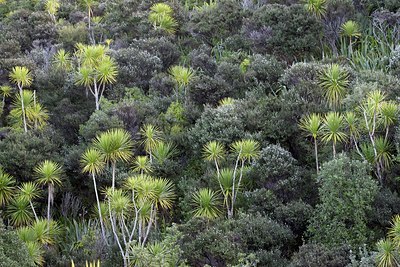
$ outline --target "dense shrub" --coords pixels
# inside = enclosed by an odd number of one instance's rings
[[[322,185],[319,189],[319,195],[321,202],[317,205],[308,230],[313,241],[321,243],[329,247],[335,247],[346,244],[356,247],[360,246],[367,241],[371,233],[367,226],[367,214],[371,210],[373,201],[378,191],[378,187],[377,183],[369,174],[369,168],[366,162],[351,159],[342,154],[337,158],[324,164],[319,174],[319,181]]]
[[[277,145],[269,145],[261,150],[260,158],[256,162],[251,171],[250,175],[257,188],[266,188],[272,190],[284,202],[296,199],[307,198],[312,194],[314,185],[315,185],[311,179],[306,177],[304,172],[289,152]],[[300,187],[303,188],[302,193],[295,189]]]
[[[225,266],[228,264],[237,264],[239,259],[240,254],[256,253],[260,265],[267,266],[272,263],[278,263],[282,260],[280,251],[284,251],[286,248],[284,244],[290,243],[293,239],[292,232],[286,227],[266,217],[257,214],[253,215],[241,214],[238,219],[216,223],[208,222],[204,220],[194,219],[178,227],[182,234],[182,241],[186,244],[182,247],[183,255],[191,266],[197,266],[207,264],[214,266]]]
[[[45,160],[52,159],[56,161],[60,160],[59,155],[62,149],[62,139],[53,129],[49,128],[43,132],[29,132],[28,134],[13,131],[8,133],[5,138],[0,141],[0,160],[1,164],[7,172],[22,181],[30,180],[33,176],[33,168],[39,163]]]
[[[215,5],[207,6],[203,8],[193,10],[190,15],[190,20],[187,26],[189,32],[196,38],[203,40],[209,44],[215,44],[221,40],[239,31],[242,23],[243,12],[238,2],[230,0],[218,1]]]
[[[321,23],[313,16],[309,15],[302,5],[295,5],[287,6],[275,4],[273,5],[265,5],[255,11],[253,15],[245,24],[242,30],[245,35],[253,42],[252,48],[254,52],[261,53],[269,53],[275,55],[280,58],[289,61],[293,61],[296,59],[308,58],[317,55],[319,45],[319,33],[322,28]]]
[[[163,70],[167,70],[168,68],[176,63],[180,56],[180,52],[178,46],[166,37],[157,38],[141,39],[136,40],[130,45],[133,47],[147,52],[158,57],[162,62]]]
[[[148,89],[149,81],[157,72],[161,71],[162,67],[162,60],[157,56],[145,51],[134,48],[124,48],[114,52],[114,56],[119,66],[118,82],[128,87],[136,86],[144,89]]]
[[[231,89],[227,83],[221,77],[217,76],[211,77],[206,75],[200,74],[195,77],[189,86],[189,99],[197,105],[201,105],[207,104],[214,105],[218,103],[222,99],[230,96],[234,96],[234,92],[230,92]]]
[[[235,105],[225,105],[214,108],[206,105],[204,112],[190,131],[189,135],[189,139],[194,151],[198,151],[209,141],[215,140],[221,142],[226,145],[228,145],[234,141],[243,138],[245,135],[244,126],[241,119],[235,111]]]
[[[18,236],[14,231],[6,229],[2,222],[0,220],[0,267],[31,267],[35,266],[33,260],[29,254],[26,245],[20,240]]]
[[[278,81],[283,73],[284,65],[280,62],[273,56],[264,56],[257,54],[250,57],[250,64],[247,69],[245,74],[245,78],[250,85],[260,87],[264,89],[266,93],[275,93],[279,90]]]
[[[317,267],[321,266],[332,267],[337,267],[346,266],[349,262],[349,248],[343,247],[334,249],[330,249],[321,244],[307,244],[300,247],[299,251],[292,257],[292,260],[289,266],[294,267]]]

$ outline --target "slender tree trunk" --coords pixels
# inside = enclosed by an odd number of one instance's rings
[[[238,166],[239,162],[239,158],[241,154],[242,150],[242,148],[241,148],[238,155],[236,160],[235,165],[233,176],[232,192],[231,209],[229,213],[228,211],[228,217],[229,219],[233,217],[233,212],[234,206],[233,208],[234,203],[233,199],[235,194],[235,186],[237,171]]]
[[[385,140],[386,142],[388,137],[389,131],[389,127],[390,126],[386,127],[385,136]]]
[[[111,206],[110,199],[108,199],[109,212],[109,216],[114,237],[120,250],[122,258],[123,258],[124,266],[125,267],[127,267],[127,264],[124,251],[121,244],[117,233],[115,228],[116,228],[114,223],[114,219],[112,215],[111,208]]]
[[[316,169],[317,175],[319,172],[319,168],[318,157],[318,153],[317,140],[318,139],[314,138],[314,149],[315,155]]]
[[[34,101],[34,106],[36,106],[36,90],[33,91]],[[34,125],[36,131],[37,128],[37,119],[35,117]]]
[[[353,52],[352,47],[352,40],[350,36],[349,41],[349,56],[351,57]]]
[[[230,213],[229,197],[227,195],[220,181],[220,172],[217,160],[215,159],[214,158],[214,163],[216,168],[217,174],[217,178],[220,188],[221,191],[224,197],[224,202],[226,206],[228,214]]]
[[[101,208],[98,194],[96,182],[95,175],[93,172],[92,175],[94,187],[96,198],[98,209],[100,223],[102,234],[103,240],[106,241],[105,231],[104,227],[103,220],[101,212]]]
[[[51,205],[53,197],[54,190],[52,185],[50,183],[48,186],[48,201],[47,214],[47,218],[49,222],[50,220],[50,215],[51,215],[50,213]]]
[[[355,148],[356,148],[357,153],[361,156],[364,161],[365,159],[365,158],[363,154],[361,152],[358,146],[356,138],[354,136],[350,138],[353,140]]]
[[[19,85],[18,84],[20,93],[21,100],[21,104],[23,119],[24,132],[27,133],[28,129],[27,131],[27,124],[26,120],[25,107],[23,97],[23,92],[22,87],[23,86]]]
[[[115,175],[116,167],[116,163],[114,160],[112,163],[112,190],[114,193],[115,185]]]
[[[333,158],[336,158],[336,153],[335,142],[332,142],[333,154]]]
[[[34,214],[35,220],[38,221],[38,219],[35,209],[31,200],[29,202],[32,210]]]
[[[96,110],[99,110],[100,105],[99,102],[99,88],[98,88],[96,80],[94,80],[94,93],[96,108]]]
[[[231,211],[231,216],[235,215],[234,214],[234,205],[236,201],[237,195],[240,188],[241,181],[243,177],[243,171],[245,160],[242,160],[241,168],[240,170],[240,174],[238,182],[236,191],[234,192],[232,196]]]

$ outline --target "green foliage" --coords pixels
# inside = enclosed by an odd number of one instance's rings
[[[288,61],[293,61],[297,59],[307,58],[315,55],[318,50],[319,45],[318,40],[318,36],[322,26],[315,16],[310,16],[307,10],[302,5],[292,5],[288,6],[282,5],[275,4],[271,5],[265,5],[254,12],[247,27],[255,30],[254,34],[248,37],[254,44],[252,48],[256,52],[261,53],[266,52]],[[249,30],[246,34],[250,34]]]
[[[47,124],[49,118],[49,114],[47,110],[37,101],[36,97],[36,93],[30,91],[24,90],[22,92],[22,99],[20,94],[17,94],[12,104],[12,109],[10,112],[9,117],[14,128],[23,128],[24,123],[23,116],[25,116],[26,124],[29,129],[43,129]],[[23,106],[21,105],[23,100]]]
[[[119,83],[129,87],[136,86],[146,89],[148,88],[150,79],[158,72],[162,69],[162,61],[157,55],[151,54],[147,51],[135,48],[126,48],[122,49],[118,49],[118,53],[115,53],[115,58],[118,65],[118,75]]]
[[[61,146],[60,136],[52,129],[49,129],[40,133],[30,132],[26,135],[25,133],[13,132],[8,133],[7,138],[0,141],[0,161],[2,165],[7,172],[23,181],[33,178],[33,174],[32,171],[37,164],[47,159],[58,159]]]
[[[26,198],[20,197],[15,197],[10,203],[7,208],[7,212],[9,215],[10,220],[13,225],[18,226],[27,225],[33,221],[33,215],[30,205],[29,207],[29,202]]]
[[[153,4],[150,9],[149,20],[154,26],[155,28],[159,28],[165,31],[170,34],[176,33],[175,32],[178,25],[178,24],[174,17],[173,16],[173,11],[171,7],[167,4],[163,3],[156,3],[158,4]]]
[[[282,266],[278,263],[282,260],[279,255],[279,250],[284,248],[284,244],[292,241],[292,233],[288,228],[266,217],[261,216],[258,214],[249,215],[240,213],[239,218],[227,221],[218,221],[210,222],[206,219],[195,218],[182,225],[178,226],[178,230],[183,234],[180,240],[184,245],[180,247],[183,251],[183,256],[187,259],[190,266],[207,264],[212,265],[221,265],[238,264],[238,262],[243,255],[252,253],[256,254],[260,264],[264,266],[271,264],[275,266]]]
[[[297,160],[293,158],[290,152],[277,145],[268,145],[261,150],[259,159],[256,162],[249,175],[251,180],[255,185],[256,188],[266,188],[272,190],[277,196],[285,201],[289,201],[291,200],[311,197],[314,193],[314,182],[312,179],[306,178],[301,167],[298,164]],[[295,189],[300,187],[303,188],[302,193]]]
[[[4,206],[6,204],[12,199],[15,187],[15,180],[12,176],[8,174],[0,167],[0,206]]]
[[[242,15],[243,13],[239,3],[229,0],[223,0],[203,8],[192,10],[190,20],[187,27],[195,37],[205,41],[206,43],[215,45],[220,39],[225,38],[233,34],[238,32],[242,24]]]
[[[319,190],[320,202],[317,206],[308,231],[312,240],[323,244],[329,247],[336,247],[340,245],[347,244],[355,247],[359,246],[368,240],[370,232],[366,225],[367,215],[371,208],[372,203],[378,191],[377,183],[369,175],[369,169],[366,163],[350,159],[342,154],[338,158],[324,164],[319,175],[319,179],[321,186]]]
[[[298,267],[303,267],[307,266],[312,267],[325,266],[329,267],[342,266],[346,266],[349,262],[349,255],[348,248],[344,246],[337,248],[329,248],[322,244],[306,244],[301,246],[298,252],[293,255],[292,260],[289,266]]]
[[[218,195],[214,192],[211,190],[207,188],[203,189],[201,189],[193,194],[193,201],[194,209],[193,211],[194,217],[202,217],[210,219],[213,219],[219,216],[220,212],[219,208],[217,207],[219,206]]]
[[[400,212],[399,183],[400,169],[398,165],[400,146],[399,116],[400,74],[398,0],[317,0],[219,1],[189,0],[160,2],[137,0],[0,0],[0,149],[0,219],[16,229],[23,243],[3,242],[1,236],[6,230],[0,229],[0,266],[77,266],[100,260],[103,267],[126,266],[349,266],[399,265],[397,217],[390,223],[392,216]],[[336,155],[336,150],[345,152],[348,156]]]
[[[200,148],[209,141],[218,141],[226,145],[232,143],[233,141],[241,138],[245,132],[244,126],[242,120],[236,112],[235,109],[235,105],[226,105],[222,106],[219,106],[215,108],[210,107],[206,107],[204,111],[199,119],[190,131],[190,138],[192,146],[195,150]]]
[[[124,161],[128,161],[131,157],[132,153],[131,149],[133,145],[130,134],[126,130],[122,129],[111,129],[96,136],[96,137],[93,143],[95,148],[103,155],[105,161],[108,162]]]
[[[177,229],[176,224],[166,229],[165,235],[161,241],[157,241],[144,247],[136,245],[131,248],[132,262],[137,266],[155,266],[178,266],[182,267],[187,266],[182,258],[182,251],[178,244],[178,242],[182,235]]]
[[[360,36],[361,35],[360,32],[359,25],[354,21],[350,20],[346,22],[341,26],[342,33],[343,35],[349,38],[356,37],[356,38]]]
[[[308,11],[313,14],[317,17],[319,18],[325,15],[326,11],[326,0],[305,0],[304,3],[304,5],[307,10]]]
[[[22,242],[14,231],[5,228],[2,222],[0,224],[0,266],[9,267],[31,267],[35,266],[33,259],[29,252],[29,247]]]
[[[325,93],[325,97],[328,103],[333,107],[338,107],[346,94],[346,91],[349,85],[349,73],[345,70],[341,69],[339,65],[333,64],[323,71],[320,75],[320,86],[324,89]]]

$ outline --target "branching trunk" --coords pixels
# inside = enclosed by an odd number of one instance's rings
[[[236,191],[232,194],[231,212],[231,216],[235,215],[234,214],[234,205],[236,201],[237,195],[240,188],[241,181],[243,176],[243,171],[245,160],[242,160],[241,168],[240,170],[240,174],[238,182]]]

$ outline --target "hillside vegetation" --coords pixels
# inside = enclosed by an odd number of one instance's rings
[[[400,111],[400,0],[171,0],[164,2],[136,0],[0,0],[0,267],[51,266],[135,266],[139,267],[212,266],[249,267],[253,266],[328,267],[400,267]]]

